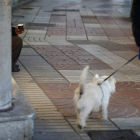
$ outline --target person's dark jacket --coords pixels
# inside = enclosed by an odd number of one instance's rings
[[[17,36],[16,32],[15,31],[16,28],[14,27],[12,27],[12,36]]]
[[[132,8],[131,12],[132,24],[132,29],[135,40],[136,43],[139,48],[140,46],[140,0],[133,0]]]

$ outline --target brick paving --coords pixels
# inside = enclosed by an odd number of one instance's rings
[[[22,7],[32,7],[33,10],[18,9],[13,12],[13,15],[19,14],[26,16],[21,18],[16,18],[13,16],[12,20],[13,24],[24,23],[25,25],[25,34],[20,35],[23,39],[23,48],[18,62],[21,68],[21,72],[17,73],[13,73],[13,76],[27,98],[36,111],[35,126],[35,140],[43,140],[47,139],[52,140],[61,140],[63,139],[67,140],[90,139],[85,132],[79,131],[75,124],[76,122],[76,118],[73,100],[74,90],[78,87],[79,78],[83,68],[87,65],[89,65],[90,69],[88,73],[88,82],[92,80],[93,75],[97,73],[100,75],[108,75],[119,68],[138,52],[138,48],[135,43],[132,32],[131,25],[132,24],[129,18],[129,12],[127,7],[130,7],[130,1],[121,0],[118,6],[117,1],[113,0],[109,5],[109,0],[104,1],[96,0],[79,0],[66,2],[62,0],[55,1],[48,0],[44,1],[38,0],[34,0],[34,1]],[[114,117],[114,123],[116,118],[125,118],[140,117],[140,74],[139,76],[140,66],[139,61],[137,58],[130,63],[114,75],[117,81],[116,86],[116,92],[111,97],[108,112],[109,119],[108,123],[94,121],[97,119],[97,113],[90,114],[88,122],[89,126],[85,130],[111,130],[118,129],[112,122]],[[54,24],[54,27],[40,26],[26,26],[27,22],[38,23]],[[118,11],[120,7],[127,13]],[[99,124],[97,128],[93,128],[95,124]],[[140,130],[137,130],[138,135],[140,131]],[[105,127],[101,127],[102,123]]]

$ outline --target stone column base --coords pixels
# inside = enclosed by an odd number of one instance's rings
[[[34,120],[35,112],[34,110],[29,103],[23,94],[14,80],[12,78],[12,84],[13,102],[14,106],[13,110],[12,110],[5,112],[0,112],[0,140],[32,140],[33,138]]]
[[[34,121],[31,119],[27,119],[29,120],[12,121],[0,123],[0,140],[31,140],[33,139],[33,135]]]

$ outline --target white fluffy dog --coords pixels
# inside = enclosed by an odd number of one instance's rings
[[[99,77],[97,74],[93,77],[93,82],[91,83],[86,84],[86,80],[88,72],[89,66],[85,67],[82,73],[80,81],[79,86],[75,91],[74,100],[77,116],[78,121],[77,122],[78,127],[81,129],[83,129],[86,125],[86,121],[90,113],[92,113],[92,111],[98,112],[99,110],[99,119],[106,120],[107,120],[108,116],[107,115],[107,109],[109,102],[109,101],[111,94],[115,92],[115,86],[116,80],[112,77],[105,81],[103,80],[108,77],[106,76]]]

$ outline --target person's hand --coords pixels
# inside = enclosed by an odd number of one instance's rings
[[[22,34],[24,31],[25,30],[21,31],[17,28],[16,27],[15,32],[18,36],[18,34]]]
[[[138,58],[140,61],[140,48],[139,46],[139,51]]]

